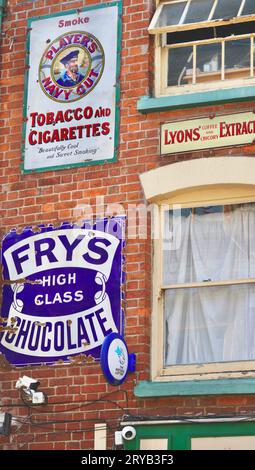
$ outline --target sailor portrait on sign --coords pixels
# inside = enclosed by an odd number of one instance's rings
[[[58,102],[72,102],[81,99],[93,90],[100,80],[103,73],[105,59],[104,50],[98,39],[90,33],[81,31],[75,31],[66,33],[52,41],[43,53],[39,67],[39,83],[44,93],[51,99]]]
[[[72,87],[79,83],[83,80],[84,76],[79,72],[78,61],[79,50],[74,50],[68,54],[63,57],[60,61],[60,63],[64,66],[65,70],[64,71],[61,75],[57,82],[60,86],[67,87]]]

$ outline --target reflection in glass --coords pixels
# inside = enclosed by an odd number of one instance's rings
[[[218,1],[212,20],[219,19],[229,19],[237,16],[239,10],[241,5],[242,0],[218,0]]]
[[[225,79],[231,78],[235,78],[246,77],[250,76],[250,38],[245,39],[232,41],[225,41]]]
[[[242,13],[242,16],[255,14],[255,0],[246,0],[245,3]]]
[[[185,0],[184,2],[173,4],[168,4],[163,6],[161,13],[156,23],[155,27],[161,27],[173,25],[178,25],[182,15],[187,2]]]
[[[188,84],[190,79],[192,82],[193,60],[193,47],[181,47],[179,48],[174,48],[169,50],[168,61],[168,86],[176,86]]]
[[[208,44],[197,46],[197,61],[196,65],[197,69],[197,82],[220,80],[221,78],[221,54],[222,56],[221,47],[222,49],[221,43],[211,43],[213,44]]]
[[[184,24],[198,22],[203,21],[207,21],[212,7],[214,2],[214,0],[207,0],[206,2],[203,0],[195,0],[191,2],[191,3],[184,21]]]

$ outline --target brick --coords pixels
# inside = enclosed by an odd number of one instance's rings
[[[148,95],[153,88],[153,50],[147,29],[154,10],[153,2],[142,0],[129,0],[123,4],[123,18],[120,115],[120,137],[118,147],[118,161],[114,163],[48,172],[23,175],[20,171],[24,88],[24,75],[27,21],[28,17],[54,13],[101,3],[101,0],[72,1],[42,0],[19,2],[15,0],[9,0],[7,16],[3,18],[3,31],[7,33],[3,38],[1,49],[2,64],[0,115],[0,182],[1,224],[6,232],[12,227],[56,222],[75,219],[75,207],[81,204],[90,204],[95,210],[96,196],[105,196],[105,204],[122,204],[127,212],[128,204],[140,204],[145,201],[139,177],[141,173],[170,163],[197,158],[209,158],[213,155],[220,156],[247,155],[254,156],[254,144],[243,147],[205,151],[160,157],[159,151],[160,123],[183,120],[184,111],[180,110],[143,114],[137,112],[137,102],[140,96]],[[0,449],[21,447],[30,450],[59,450],[94,449],[94,424],[100,420],[109,422],[114,430],[123,413],[116,405],[127,407],[124,391],[129,395],[129,408],[134,415],[179,415],[240,413],[246,415],[255,411],[255,401],[252,396],[172,397],[142,400],[133,396],[134,380],[150,380],[150,364],[151,274],[152,270],[150,241],[138,238],[138,227],[133,227],[131,220],[128,228],[134,229],[135,238],[127,240],[125,269],[127,276],[125,303],[125,337],[131,351],[136,352],[138,360],[136,378],[131,374],[123,385],[115,389],[107,384],[98,362],[81,366],[47,366],[22,369],[22,374],[30,375],[41,381],[40,389],[48,394],[49,400],[47,407],[33,410],[40,421],[65,418],[78,421],[67,423],[57,423],[43,427],[26,425],[10,444],[9,438],[0,435]],[[11,404],[19,403],[20,396],[14,385],[21,374],[21,370],[8,372],[0,370],[0,381],[2,388],[1,402]],[[221,114],[236,112],[236,103],[229,103],[222,106],[209,106],[185,110],[185,119],[208,115],[213,112]],[[250,112],[254,107],[254,102],[238,103],[240,110]],[[14,409],[17,416],[26,416],[26,409],[22,406]],[[15,37],[14,47],[10,50],[10,37]],[[108,435],[108,447],[112,446],[112,436]],[[112,403],[101,401],[105,394]],[[93,430],[83,431],[89,424]],[[147,232],[151,228],[148,222]]]
[[[234,396],[223,396],[218,398],[217,403],[220,406],[231,406],[235,405],[237,406],[244,405],[247,403],[247,399],[246,397]]]

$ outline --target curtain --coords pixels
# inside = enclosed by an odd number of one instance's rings
[[[255,359],[255,285],[251,284],[219,287],[207,287],[166,290],[164,302],[165,328],[165,365],[176,364],[193,364]],[[179,237],[180,241],[176,246],[166,243],[163,255],[163,284],[170,284],[227,280],[255,277],[255,203],[231,206],[222,206],[193,209],[184,209],[181,213],[181,224],[177,224],[175,214],[170,211],[166,213],[165,224],[165,241]]]

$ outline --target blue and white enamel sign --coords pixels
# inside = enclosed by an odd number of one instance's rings
[[[105,339],[102,346],[100,359],[102,370],[108,382],[112,385],[119,385],[123,383],[129,371],[130,372],[135,372],[135,354],[128,354],[128,349],[126,343],[121,335],[117,333],[111,333]]]
[[[125,221],[122,216],[99,220],[93,225],[86,223],[81,227],[65,223],[58,228],[40,226],[36,232],[29,228],[18,234],[14,229],[5,237],[2,244],[2,254],[3,276],[7,282],[3,288],[3,298],[1,316],[2,325],[0,336],[0,351],[11,364],[18,366],[33,364],[54,363],[58,361],[73,362],[75,357],[99,359],[101,347],[104,340],[111,332],[123,332],[123,316],[122,307],[124,278],[123,267],[124,226]]]

